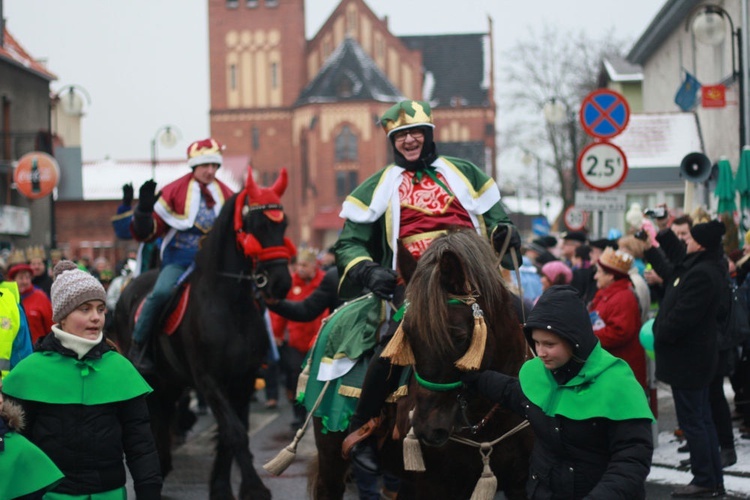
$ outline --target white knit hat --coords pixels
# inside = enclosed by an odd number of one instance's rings
[[[51,288],[51,298],[53,310],[53,322],[58,323],[80,305],[91,300],[98,300],[106,303],[106,293],[101,283],[89,273],[81,270],[72,261],[64,260],[58,263],[53,270],[54,281]]]

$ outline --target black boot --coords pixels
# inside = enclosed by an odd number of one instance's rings
[[[351,432],[350,436],[356,435],[369,434],[366,438],[356,443],[349,451],[349,457],[355,467],[369,474],[380,474],[379,457],[377,447],[376,438],[373,433],[381,421],[378,419],[373,419],[363,424],[357,419],[355,414],[352,418],[349,430]]]
[[[140,343],[135,341],[134,340],[128,353],[128,357],[139,372],[144,373],[153,373],[155,368],[153,360],[151,358],[147,343]]]

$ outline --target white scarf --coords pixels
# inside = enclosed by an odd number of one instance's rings
[[[100,331],[99,335],[96,340],[91,340],[75,335],[66,332],[60,329],[57,325],[52,325],[52,331],[55,336],[61,343],[64,347],[73,351],[77,354],[78,359],[82,359],[90,350],[102,341],[103,336],[103,332]]]

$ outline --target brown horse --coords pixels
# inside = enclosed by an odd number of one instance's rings
[[[280,200],[288,182],[285,169],[271,189],[256,186],[249,169],[246,187],[226,202],[196,256],[196,266],[190,278],[189,304],[182,322],[173,335],[151,335],[156,371],[146,378],[155,390],[148,399],[154,433],[164,475],[171,469],[170,428],[177,400],[187,387],[194,387],[203,394],[216,420],[218,429],[216,455],[210,477],[210,499],[234,499],[230,479],[232,463],[237,462],[241,476],[239,498],[243,500],[272,498],[254,467],[248,436],[250,398],[257,373],[268,352],[269,342],[260,295],[283,299],[292,285],[287,266],[295,248],[284,235],[287,223]],[[137,277],[123,292],[115,311],[116,334],[122,348],[126,351],[134,323],[135,310],[156,281],[155,271]]]
[[[406,430],[403,409],[414,409],[410,422],[420,443],[426,471],[413,475],[418,498],[469,498],[483,471],[482,455],[478,447],[480,443],[492,443],[522,422],[521,418],[481,398],[468,393],[460,382],[461,376],[468,366],[516,375],[529,351],[516,315],[512,308],[511,296],[500,275],[496,255],[488,242],[473,231],[459,230],[437,238],[422,256],[409,280],[406,294],[407,310],[402,323],[403,346],[410,347],[414,357],[410,361],[414,376],[409,388],[409,396],[399,403],[402,436]],[[524,498],[532,440],[531,429],[526,429],[493,445],[489,459],[489,464],[507,498]]]
[[[478,396],[468,393],[460,382],[462,371],[455,365],[458,360],[464,361],[468,350],[476,356],[475,365],[481,369],[490,369],[513,375],[517,374],[529,351],[517,317],[512,308],[512,298],[500,275],[497,256],[487,241],[473,231],[459,230],[436,238],[417,263],[408,251],[399,248],[399,271],[408,283],[406,293],[407,307],[402,324],[401,340],[395,339],[396,351],[414,353],[408,362],[415,375],[408,387],[408,395],[397,401],[398,412],[392,405],[388,411],[393,417],[388,435],[401,437],[398,441],[386,440],[381,451],[383,468],[403,477],[399,498],[452,499],[469,498],[483,473],[483,463],[478,444],[492,442],[521,423],[522,419]],[[493,445],[488,464],[496,477],[498,486],[509,499],[526,498],[525,485],[528,474],[528,462],[533,442],[530,429],[525,429]],[[313,418],[320,464],[313,489],[317,499],[341,498],[344,491],[343,478],[348,464],[339,457],[345,432],[324,432],[322,419]],[[410,423],[419,442],[426,470],[422,472],[405,472],[402,448]],[[470,348],[476,335],[484,335],[484,349]],[[486,334],[475,329],[480,313],[484,318]]]

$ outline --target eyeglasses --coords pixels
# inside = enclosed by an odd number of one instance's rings
[[[424,133],[421,129],[415,128],[417,129],[409,129],[396,132],[393,134],[395,142],[401,142],[405,141],[407,136],[409,135],[416,140],[420,140],[424,138]]]

